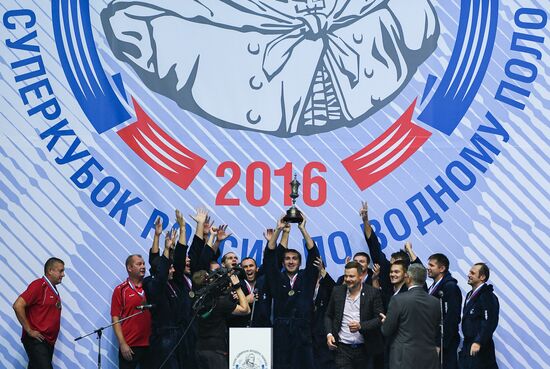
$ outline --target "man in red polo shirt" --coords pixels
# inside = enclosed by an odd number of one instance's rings
[[[140,369],[147,369],[151,368],[151,356],[149,352],[149,337],[151,333],[151,317],[149,311],[145,310],[142,313],[113,326],[117,338],[119,342],[119,369],[136,369],[139,363]],[[142,283],[146,270],[144,261],[141,255],[130,255],[126,260],[126,267],[129,277],[115,288],[112,296],[111,313],[113,323],[140,311],[137,307],[146,303],[146,298],[145,293],[142,287]]]
[[[16,300],[12,306],[23,329],[22,336],[22,342],[29,359],[28,368],[39,369],[51,369],[54,346],[60,329],[61,301],[56,285],[60,284],[64,275],[64,262],[58,258],[52,257],[44,264],[44,276],[32,282],[27,288]]]

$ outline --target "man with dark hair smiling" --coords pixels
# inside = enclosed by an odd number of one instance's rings
[[[367,368],[373,356],[383,352],[383,343],[378,329],[381,323],[380,316],[383,311],[381,296],[378,290],[362,282],[362,267],[357,261],[350,261],[345,265],[344,285],[339,285],[334,287],[325,317],[325,326],[327,333],[327,344],[329,348],[336,351],[335,360],[337,369],[360,369]]]
[[[499,302],[493,291],[493,286],[488,284],[490,273],[489,267],[484,263],[477,263],[473,265],[468,274],[468,283],[472,289],[466,296],[463,313],[462,326],[464,341],[461,352],[459,354],[459,360],[461,368],[482,369],[498,369],[495,354],[495,348],[492,336],[498,324],[499,314]]]
[[[47,260],[44,266],[44,276],[32,282],[13,304],[13,308],[23,330],[21,339],[29,359],[28,368],[45,369],[52,369],[52,361],[55,343],[60,330],[61,300],[56,286],[61,283],[64,273],[64,262],[60,259],[53,257]]]
[[[459,326],[461,313],[462,297],[460,289],[457,284],[457,280],[453,278],[449,270],[449,259],[443,254],[437,253],[430,256],[428,260],[427,271],[428,276],[433,280],[433,284],[429,287],[428,292],[431,295],[441,299],[443,304],[443,369],[454,369],[458,367],[457,352],[460,341]]]
[[[282,216],[278,221],[275,231],[270,229],[266,231],[266,237],[268,244],[264,252],[264,265],[269,287],[271,291],[274,303],[273,313],[274,317],[274,369],[313,369],[312,337],[311,332],[311,319],[313,312],[313,307],[312,303],[319,270],[315,267],[314,262],[319,255],[319,251],[306,229],[306,217],[298,226],[306,245],[308,252],[305,270],[299,270],[301,262],[301,256],[299,252],[293,249],[285,250],[283,260],[284,271],[282,273],[278,262],[276,246],[278,237],[287,225]]]

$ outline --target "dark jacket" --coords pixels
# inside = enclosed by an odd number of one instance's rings
[[[463,368],[496,368],[496,362],[494,344],[492,337],[495,330],[497,328],[499,316],[499,302],[493,291],[493,285],[485,285],[480,288],[479,292],[468,301],[471,291],[466,296],[467,301],[463,309],[462,328],[464,339],[464,344],[459,358]],[[474,358],[469,356],[470,347],[472,343],[479,343],[481,348],[478,354]]]
[[[326,346],[326,342],[325,315],[330,299],[333,289],[336,284],[328,272],[325,277],[320,279],[319,283],[319,287],[314,302],[314,312],[313,317],[312,332],[313,336],[321,338],[322,343]]]
[[[299,270],[293,287],[291,289],[290,280],[286,273],[281,271],[278,256],[278,250],[264,249],[264,271],[266,275],[271,293],[274,300],[274,319],[285,318],[299,318],[311,321],[313,310],[313,297],[318,275],[318,270],[313,263],[320,254],[316,245],[308,251],[305,269]]]
[[[443,344],[444,350],[449,349],[456,351],[460,342],[459,327],[461,315],[462,299],[461,291],[457,284],[457,280],[453,278],[450,272],[447,272],[436,287],[430,294],[435,297],[442,299],[443,305],[443,325],[444,331]],[[441,298],[440,292],[444,293]],[[437,343],[440,344],[439,337]]]
[[[386,319],[381,328],[383,335],[390,340],[390,354],[389,369],[439,369],[439,362],[435,344],[440,316],[439,302],[436,298],[427,294],[422,287],[416,287],[393,297],[390,302]]]
[[[379,291],[371,286],[363,283],[360,299],[360,322],[361,326],[360,333],[364,336],[365,348],[368,355],[375,355],[383,352],[384,345],[379,330],[381,323],[379,314],[383,312],[383,308],[381,296]],[[341,328],[347,292],[347,286],[343,285],[339,285],[334,287],[332,295],[325,316],[325,327],[327,334],[332,333],[338,343],[339,339],[338,334]]]

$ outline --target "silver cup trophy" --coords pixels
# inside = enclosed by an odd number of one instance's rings
[[[298,191],[301,184],[297,179],[295,174],[293,180],[289,183],[291,187],[291,192],[289,196],[292,198],[292,206],[287,210],[286,215],[283,219],[285,222],[292,223],[301,223],[303,220],[303,216],[299,209],[295,206],[296,200],[299,196]]]

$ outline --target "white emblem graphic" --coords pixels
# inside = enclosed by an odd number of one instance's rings
[[[239,354],[233,363],[232,369],[267,369],[267,364],[262,354],[254,350],[244,351]]]
[[[145,85],[149,88],[173,100],[182,108],[199,115],[223,127],[260,131],[279,136],[306,135],[358,124],[390,102],[406,85],[422,62],[435,50],[439,33],[439,24],[430,0],[199,0],[192,1],[154,0],[132,1],[114,0],[101,13],[104,30],[114,55],[121,60],[131,65]]]

